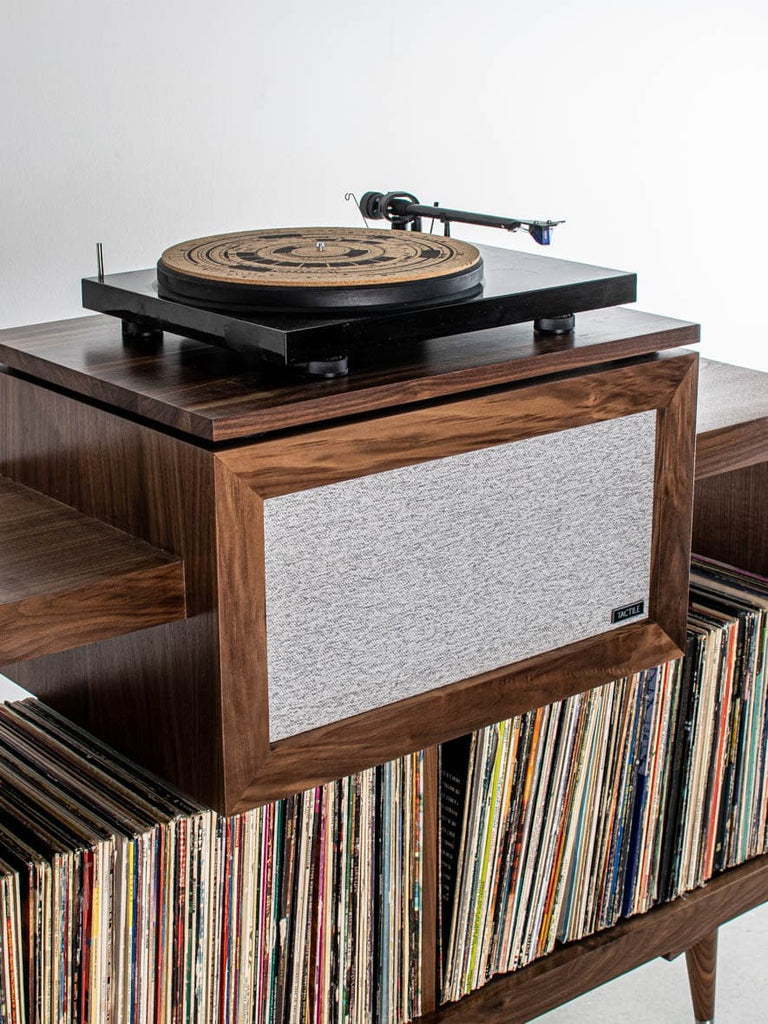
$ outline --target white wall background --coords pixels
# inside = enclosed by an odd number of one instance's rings
[[[359,223],[343,192],[405,187],[429,202],[522,216],[565,217],[551,254],[639,272],[639,307],[703,322],[703,354],[768,369],[765,318],[767,220],[765,138],[768,91],[768,5],[762,0],[531,1],[523,2],[315,0],[201,2],[197,0],[4,0],[0,28],[0,327],[79,315],[79,277],[95,273],[94,242],[103,241],[108,273],[152,265],[165,246],[188,237],[227,230],[278,225]],[[533,249],[527,236],[468,229],[463,237]]]
[[[306,0],[202,2],[191,0],[3,0],[0,9],[0,327],[80,315],[79,277],[94,273],[94,242],[104,242],[108,273],[152,265],[164,247],[185,238],[219,231],[294,224],[356,224],[358,218],[342,198],[345,190],[408,188],[424,201],[513,215],[568,218],[556,234],[552,254],[639,272],[639,307],[702,322],[704,354],[768,370],[768,330],[763,326],[768,288],[766,130],[768,99],[768,4],[763,0],[484,0]],[[648,1000],[648,973],[640,972],[634,988],[591,994],[587,1013],[565,1007],[558,1019],[653,1019],[669,1005],[686,1015],[685,982],[678,972],[676,1004],[661,982],[657,1001]],[[739,985],[743,1003],[727,1002],[735,1021],[764,1020],[757,992],[733,965],[761,967],[749,929],[722,981]],[[463,237],[533,249],[528,237],[467,229]],[[0,680],[0,699],[19,692]]]

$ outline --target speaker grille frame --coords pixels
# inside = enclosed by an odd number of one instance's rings
[[[264,506],[266,611],[270,738],[274,742],[583,640],[624,624],[614,613],[623,608],[636,622],[648,617],[656,435],[656,411],[649,410],[266,499]]]
[[[248,585],[229,587],[219,579],[219,626],[241,650],[239,703],[254,732],[255,772],[240,801],[243,807],[353,772],[469,731],[678,655],[684,642],[691,521],[695,399],[697,356],[690,352],[675,352],[616,366],[597,368],[391,413],[271,439],[216,454],[217,536],[229,549],[228,563]],[[654,503],[647,619],[607,628],[603,633],[397,701],[270,742],[264,518],[264,503],[272,498],[459,454],[623,417],[655,409]]]

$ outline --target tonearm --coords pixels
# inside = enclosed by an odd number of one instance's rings
[[[359,206],[362,216],[368,220],[386,219],[392,224],[392,229],[422,231],[422,218],[438,219],[444,226],[444,234],[450,237],[450,226],[453,222],[500,228],[512,232],[522,229],[528,231],[536,242],[542,245],[550,245],[552,228],[565,222],[549,220],[531,220],[469,212],[441,207],[436,202],[431,206],[421,204],[415,195],[405,192],[390,192],[386,193],[370,191],[363,194]]]

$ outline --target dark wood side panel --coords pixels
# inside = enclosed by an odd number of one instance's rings
[[[768,900],[768,857],[764,856],[730,871],[690,894],[623,922],[611,929],[565,947],[517,972],[494,979],[483,988],[456,1003],[448,1004],[436,1012],[419,1018],[420,1024],[522,1024],[659,956],[682,953],[710,935],[719,926]]]
[[[223,761],[225,780],[225,802],[227,807],[234,807],[250,781],[255,767],[267,759],[269,744],[266,649],[266,611],[265,607],[263,501],[218,460],[214,460],[216,503],[216,537],[219,604],[218,615],[221,692]]]
[[[188,619],[6,667],[4,672],[47,702],[122,751],[215,808],[223,809],[216,627],[216,588],[212,461],[208,453],[163,434],[2,372],[0,385],[0,473],[33,488],[181,558],[186,565]]]
[[[184,617],[185,609],[183,562],[149,545],[5,477],[0,477],[0,663],[48,654]]]
[[[656,468],[651,606],[653,619],[663,624],[670,637],[682,650],[685,645],[688,603],[688,585],[693,497],[692,465],[694,460],[697,380],[698,372],[697,357],[693,356],[671,399],[658,413],[659,441]]]
[[[696,481],[695,493],[693,539],[692,546],[694,551],[763,575],[768,575],[768,461]]]

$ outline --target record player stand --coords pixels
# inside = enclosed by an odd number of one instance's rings
[[[224,792],[223,773],[215,757],[202,757],[213,746],[220,715],[226,717],[228,734],[238,738],[252,695],[235,690],[223,705],[214,689],[198,685],[244,656],[244,644],[231,642],[220,649],[209,627],[219,585],[246,587],[241,566],[236,576],[217,576],[214,494],[209,455],[211,446],[234,443],[268,429],[306,428],[329,417],[349,417],[454,394],[458,376],[463,388],[482,389],[541,374],[572,370],[594,361],[588,346],[609,332],[614,360],[643,355],[645,315],[618,309],[595,319],[592,331],[582,329],[571,349],[551,351],[511,328],[514,369],[490,337],[482,357],[474,350],[468,366],[458,339],[433,354],[424,346],[424,366],[383,372],[374,365],[339,392],[281,388],[255,396],[247,378],[225,376],[228,365],[221,351],[167,338],[162,362],[145,353],[122,362],[114,356],[119,327],[98,318],[7,332],[0,340],[0,360],[12,369],[0,372],[0,470],[33,492],[36,516],[77,539],[109,525],[115,529],[110,552],[100,550],[111,619],[74,615],[54,557],[42,562],[39,591],[53,616],[46,657],[12,665],[9,674],[78,719],[98,721],[108,740],[139,706],[146,726],[139,740],[154,754],[156,770],[180,780],[210,805],[232,806],[247,779],[232,776],[233,793]],[[424,897],[424,1024],[453,1021],[521,1024],[655,957],[687,953],[697,1013],[712,1013],[714,937],[720,924],[768,900],[768,855],[726,872],[695,892],[563,948],[519,971],[496,979],[459,1002],[436,1009],[437,825],[438,786],[436,749],[426,750]],[[766,376],[718,366],[705,368],[699,431],[694,550],[766,574],[768,568],[768,392]],[[669,340],[652,317],[656,349],[690,342],[680,324],[669,324]],[[105,591],[95,563],[82,593],[96,608]],[[592,685],[588,663],[572,669],[569,693]],[[133,616],[139,608],[166,625],[145,636],[130,631],[152,623]],[[161,581],[154,606],[139,595],[153,572]],[[216,756],[233,758],[239,744],[234,741]],[[546,703],[566,694],[540,692]],[[97,638],[110,628],[114,639],[92,643]],[[167,707],[184,708],[170,723]],[[163,424],[164,431],[145,429],[148,421]],[[195,368],[210,360],[210,375]],[[628,626],[626,647],[636,636]]]
[[[610,929],[566,946],[514,973],[500,976],[458,1002],[445,1005],[421,1018],[421,1024],[523,1024],[657,957],[675,958],[685,953],[695,1020],[701,1022],[714,1019],[717,936],[719,926],[768,901],[768,855],[763,855],[716,877],[701,888],[643,914],[624,920]],[[702,360],[700,378],[693,536],[693,551],[768,576],[768,374]]]

